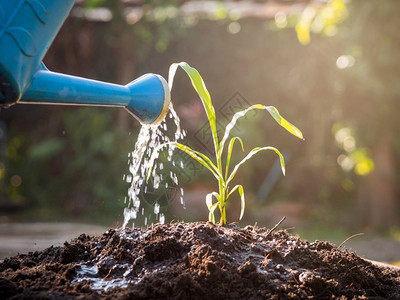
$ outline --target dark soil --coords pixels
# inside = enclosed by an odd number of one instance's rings
[[[43,251],[20,255],[5,259],[0,265],[0,299],[187,299],[333,299],[400,299],[400,272],[387,268],[379,267],[345,250],[340,250],[330,243],[317,241],[312,243],[302,241],[285,231],[271,232],[267,229],[248,227],[244,229],[231,225],[221,227],[206,223],[178,223],[156,226],[147,230],[109,230],[101,236],[91,237],[84,234],[60,247],[50,247]]]

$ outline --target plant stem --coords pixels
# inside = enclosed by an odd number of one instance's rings
[[[226,198],[227,194],[226,193],[226,185],[223,179],[219,179],[221,180],[218,180],[219,186],[219,197],[220,195],[219,202],[219,207],[221,216],[220,220],[220,224],[221,226],[225,224],[226,224],[226,212],[225,214]],[[215,153],[217,164],[218,170],[220,174],[223,174],[222,169],[222,163],[221,156],[219,152],[219,149],[220,145],[219,145],[217,140],[215,140]]]
[[[225,207],[226,209],[225,202],[224,204],[220,204],[219,206],[221,215],[220,224],[222,226],[226,224],[226,212]]]

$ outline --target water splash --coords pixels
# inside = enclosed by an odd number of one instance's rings
[[[159,219],[159,223],[162,224],[166,223],[165,222],[165,215],[162,213],[160,213]]]
[[[148,173],[152,166],[150,160],[154,150],[160,145],[165,143],[177,141],[184,138],[186,134],[184,130],[181,130],[179,117],[173,107],[172,103],[170,103],[169,112],[162,122],[154,125],[143,124],[139,133],[135,148],[133,152],[128,154],[130,175],[124,176],[124,180],[132,184],[128,190],[128,205],[124,212],[124,222],[122,228],[124,229],[130,220],[136,218],[141,205],[140,194],[142,189],[146,195],[147,191],[146,178]],[[151,176],[152,186],[155,191],[161,187],[166,187],[162,183],[164,177],[156,172],[164,169],[164,164],[161,162],[154,165]],[[171,131],[167,133],[167,128],[173,126],[167,126],[167,122],[172,120],[176,129],[171,137]],[[168,156],[168,161],[171,161],[174,148],[173,146],[166,146]],[[170,176],[174,184],[178,185],[178,179],[176,174],[171,171]],[[160,212],[160,206],[157,202],[153,210],[156,215]],[[144,213],[144,209],[142,206],[142,216]]]
[[[159,214],[160,210],[160,205],[157,203],[155,203],[154,208],[154,213],[155,215]]]
[[[72,283],[83,282],[89,282],[91,289],[97,291],[97,292],[108,291],[118,287],[121,288],[127,288],[129,284],[134,284],[139,283],[141,279],[134,280],[126,278],[129,274],[132,269],[132,265],[126,264],[118,266],[126,271],[121,278],[117,278],[109,280],[104,279],[103,277],[99,277],[99,270],[96,264],[92,265],[88,265],[82,264],[77,268],[75,277],[72,281]]]

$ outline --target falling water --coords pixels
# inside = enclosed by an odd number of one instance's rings
[[[157,174],[157,170],[161,170],[165,167],[162,162],[156,163],[151,167],[150,160],[154,150],[160,145],[165,143],[174,142],[184,138],[186,134],[180,127],[180,120],[171,103],[170,102],[169,112],[162,122],[154,125],[143,124],[138,136],[134,151],[128,155],[129,159],[129,170],[131,174],[123,178],[132,185],[128,190],[128,205],[124,212],[124,223],[122,227],[124,229],[131,219],[136,219],[141,203],[139,196],[142,186],[147,192],[146,179],[149,170],[153,167],[151,174],[154,190],[158,189],[163,179],[161,174]],[[172,138],[167,135],[167,120],[173,120],[176,129]],[[167,145],[161,150],[167,150],[168,156],[168,161],[171,161],[174,148],[172,145]],[[170,176],[174,184],[178,185],[178,179],[176,174],[171,171]],[[156,215],[160,213],[160,205],[156,202],[154,209]],[[165,222],[165,218],[164,214],[160,214],[159,219],[160,224]],[[144,213],[144,209],[142,206],[142,216]],[[183,192],[181,189],[181,196],[183,196]],[[182,198],[180,203],[183,203]],[[157,152],[156,156],[159,157]]]
[[[159,219],[160,217],[159,222],[160,224],[164,224],[165,220],[165,217],[163,213],[161,213]]]
[[[154,214],[157,215],[159,214],[160,210],[160,205],[157,203],[155,203],[154,208]]]

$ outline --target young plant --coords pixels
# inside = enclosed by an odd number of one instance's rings
[[[234,143],[238,140],[244,152],[244,147],[242,139],[236,136],[231,138],[227,147],[226,160],[223,164],[223,157],[224,151],[230,132],[235,125],[238,119],[244,116],[248,112],[255,109],[266,110],[275,120],[279,124],[288,131],[297,137],[303,139],[301,131],[282,117],[274,106],[266,106],[259,104],[253,105],[246,109],[235,114],[230,123],[226,126],[224,134],[220,142],[217,133],[215,112],[210,95],[201,76],[197,70],[191,67],[185,62],[172,64],[169,71],[169,88],[172,90],[173,80],[178,67],[181,67],[187,74],[191,80],[193,86],[202,101],[210,126],[214,145],[215,157],[214,161],[206,155],[178,142],[171,142],[160,145],[154,151],[149,162],[150,167],[148,172],[147,179],[149,179],[154,161],[158,156],[158,152],[164,147],[168,145],[173,148],[176,148],[186,153],[209,170],[217,180],[219,188],[218,192],[212,192],[206,196],[206,202],[209,212],[209,220],[215,224],[215,218],[214,211],[218,206],[220,213],[220,225],[226,224],[226,207],[227,201],[232,194],[237,191],[240,195],[241,205],[240,220],[243,216],[245,205],[245,199],[243,185],[236,185],[230,189],[230,185],[240,166],[242,165],[254,155],[260,151],[269,150],[276,152],[280,159],[281,167],[283,173],[285,176],[285,169],[284,158],[278,149],[269,146],[263,147],[257,147],[253,149],[238,163],[237,163],[230,172],[230,164]],[[217,201],[214,203],[213,198]]]

